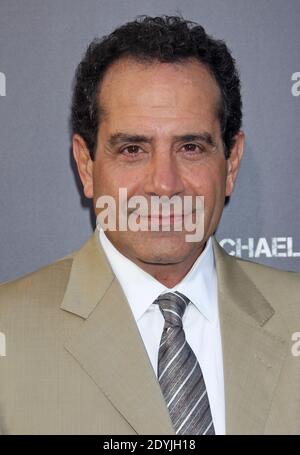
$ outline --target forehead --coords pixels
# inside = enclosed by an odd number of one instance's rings
[[[220,102],[220,90],[214,78],[205,65],[195,60],[188,60],[178,63],[163,63],[159,62],[143,63],[127,58],[113,63],[108,69],[103,79],[100,90],[99,99],[101,106],[108,116],[122,114],[130,115],[136,113],[158,117],[178,117],[178,113],[189,115],[204,115],[215,114]]]

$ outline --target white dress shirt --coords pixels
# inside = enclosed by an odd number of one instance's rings
[[[164,319],[158,305],[152,303],[162,293],[177,290],[189,298],[191,302],[188,306],[183,317],[183,326],[187,341],[194,352],[201,367],[206,385],[212,416],[216,434],[225,434],[225,411],[223,361],[217,295],[217,279],[211,237],[208,241],[203,251],[185,277],[174,288],[168,288],[154,278],[118,251],[109,240],[100,227],[99,234],[99,240],[115,275],[119,282],[127,299],[136,322],[156,376],[157,374],[158,351],[164,325]]]

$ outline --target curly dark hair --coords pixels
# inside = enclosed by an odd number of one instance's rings
[[[92,41],[76,70],[74,84],[71,112],[71,124],[72,134],[78,133],[85,141],[93,160],[97,144],[97,134],[99,123],[101,119],[101,108],[97,104],[100,85],[106,71],[111,64],[122,57],[131,57],[140,62],[147,62],[156,61],[172,63],[185,61],[187,59],[196,59],[206,66],[214,77],[221,91],[221,102],[218,111],[226,159],[230,156],[230,152],[234,142],[234,137],[241,127],[242,117],[242,103],[240,89],[240,78],[235,65],[235,61],[224,41],[214,39],[206,33],[203,27],[192,21],[186,20],[179,16],[168,16],[150,17],[142,14],[135,20],[122,25],[107,36]]]

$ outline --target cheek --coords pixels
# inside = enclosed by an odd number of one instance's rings
[[[196,195],[204,196],[204,204],[206,217],[210,218],[214,216],[214,212],[219,212],[224,205],[225,196],[226,180],[224,166],[219,165],[198,167],[198,171],[189,176],[189,191]]]
[[[129,195],[135,193],[143,181],[143,179],[141,176],[141,172],[135,171],[137,172],[130,171],[124,167],[117,166],[115,162],[98,162],[94,170],[93,178],[94,190],[95,195],[111,195],[117,197],[119,192],[119,188],[126,188]]]
[[[223,166],[217,165],[216,163],[212,164],[207,163],[206,165],[201,165],[192,169],[185,173],[185,177],[186,185],[194,189],[195,194],[203,195],[209,198],[218,193],[225,191],[226,180]]]

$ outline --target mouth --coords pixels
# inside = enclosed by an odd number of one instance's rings
[[[149,224],[156,226],[169,226],[183,225],[183,220],[187,217],[191,216],[193,212],[189,212],[191,213],[183,214],[174,214],[174,213],[167,216],[163,216],[160,214],[153,214],[145,216],[141,216],[141,219],[148,221]]]

